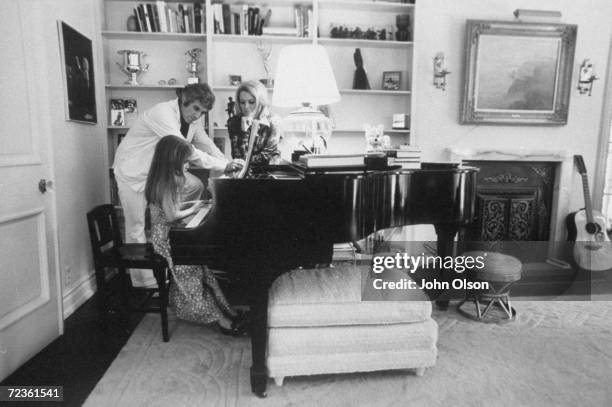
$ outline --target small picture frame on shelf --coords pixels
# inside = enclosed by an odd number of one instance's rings
[[[239,86],[242,81],[241,75],[229,75],[229,84],[232,86]]]
[[[125,126],[125,116],[124,99],[110,99],[110,126]]]
[[[384,90],[400,90],[401,78],[401,71],[383,71],[382,88]]]
[[[123,100],[124,104],[125,114],[125,126],[131,126],[137,118],[138,114],[137,99],[129,97]]]

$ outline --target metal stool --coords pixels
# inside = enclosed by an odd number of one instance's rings
[[[473,270],[474,276],[477,281],[486,282],[489,284],[489,289],[477,291],[469,294],[458,306],[458,312],[469,318],[485,322],[501,322],[505,319],[487,318],[486,317],[493,305],[504,311],[506,321],[511,320],[515,317],[516,311],[512,308],[510,298],[510,289],[513,284],[520,280],[522,271],[522,264],[520,260],[515,257],[495,252],[474,251],[465,253],[464,256],[470,256],[474,257],[481,256],[485,256],[484,268]],[[475,304],[475,314],[466,310],[464,306],[467,302]],[[484,305],[484,310],[480,307]]]

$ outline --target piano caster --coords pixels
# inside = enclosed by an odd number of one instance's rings
[[[250,371],[251,387],[252,392],[259,398],[267,398],[267,383],[268,379],[267,372],[262,373],[252,367],[251,367]]]

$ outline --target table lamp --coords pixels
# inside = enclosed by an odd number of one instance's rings
[[[284,47],[280,51],[276,72],[272,104],[279,107],[300,107],[292,112],[281,121],[280,128],[286,147],[315,154],[321,154],[326,152],[332,129],[330,119],[323,114],[316,106],[327,105],[340,101],[340,95],[327,53],[323,46],[316,44],[307,44],[303,45],[292,45]]]

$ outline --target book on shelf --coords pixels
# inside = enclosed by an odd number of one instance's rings
[[[233,34],[231,25],[231,21],[232,19],[230,5],[226,3],[222,4],[222,9],[223,29],[223,33],[226,34]]]
[[[151,21],[152,21],[149,12],[150,7],[149,6],[148,8],[146,4],[141,4],[137,7],[141,8],[144,22],[144,27],[146,27],[146,31],[149,32],[153,32],[153,29]]]
[[[169,32],[167,25],[166,10],[166,3],[167,2],[159,0],[155,2],[155,9],[156,7],[155,13],[157,21],[159,26],[160,32]]]
[[[150,7],[150,14],[152,17],[153,28],[154,32],[161,32],[160,22],[159,17],[158,10],[156,4],[148,4],[147,7]]]
[[[299,157],[299,163],[308,168],[335,167],[339,167],[364,166],[364,154],[344,154],[340,155],[324,154],[306,154]]]
[[[264,35],[287,36],[291,36],[295,37],[298,33],[297,27],[284,27],[266,26],[262,26],[262,34]]]
[[[314,25],[313,16],[313,11],[311,6],[296,5],[294,8],[294,15],[295,25],[297,29],[298,33],[297,37],[310,37],[314,35],[317,29],[312,25]]]

